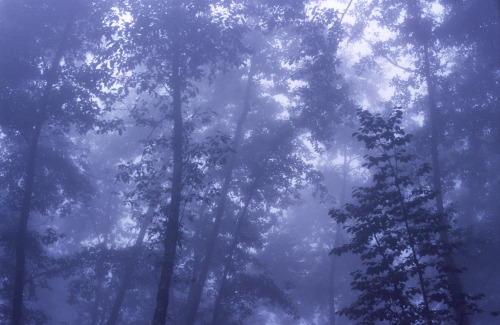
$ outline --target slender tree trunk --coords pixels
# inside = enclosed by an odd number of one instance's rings
[[[428,325],[433,325],[432,316],[430,310],[427,288],[425,285],[424,276],[424,269],[419,261],[418,253],[417,250],[412,230],[410,227],[408,220],[408,214],[403,194],[399,186],[399,181],[396,175],[395,180],[399,195],[400,206],[401,212],[404,218],[404,223],[406,231],[408,238],[408,244],[410,248],[412,260],[417,272],[424,308],[425,315],[424,316]]]
[[[329,325],[336,325],[336,314],[335,297],[336,293],[335,280],[336,266],[337,256],[332,255],[330,258],[330,267],[328,284],[329,288],[328,294],[329,316]],[[344,159],[342,171],[342,182],[339,205],[342,209],[345,203],[346,188],[347,184],[347,179],[350,161],[347,158],[347,148],[344,154]],[[333,247],[339,247],[341,238],[340,234],[341,230],[340,224],[337,223],[335,230],[334,240]]]
[[[227,278],[230,270],[233,257],[237,246],[244,221],[247,219],[247,214],[248,208],[253,198],[257,185],[258,180],[255,180],[251,190],[248,194],[242,210],[238,219],[236,229],[225,260],[223,272],[220,285],[217,294],[214,306],[212,321],[212,325],[217,325],[219,320],[221,308],[221,304],[224,293],[226,288]]]
[[[399,192],[401,209],[404,217],[404,223],[408,238],[408,243],[410,247],[412,256],[412,261],[416,268],[423,300],[424,306],[425,317],[428,325],[433,325],[432,316],[430,312],[429,302],[427,290],[424,279],[423,268],[419,260],[415,242],[412,231],[408,222],[408,216],[401,192]],[[399,191],[399,186],[397,190]]]
[[[168,210],[163,212],[167,215],[167,227],[165,235],[163,263],[159,283],[157,295],[157,301],[153,319],[151,325],[164,325],[166,321],[169,298],[169,294],[175,263],[177,245],[179,234],[179,222],[180,206],[182,198],[183,143],[183,134],[182,101],[181,97],[182,89],[182,83],[180,63],[180,40],[177,40],[174,48],[176,49],[174,54],[171,83],[173,102],[173,117],[174,123],[172,140],[173,162],[173,169],[170,206]]]
[[[480,140],[474,130],[469,139],[470,147],[470,155],[474,160],[475,170],[471,170],[465,182],[469,192],[468,197],[477,197],[477,193],[482,193],[479,191],[484,182],[484,178],[481,177],[481,173],[480,171],[482,168],[487,169],[485,161],[480,149],[481,148],[481,144]],[[464,212],[464,222],[468,225],[472,225],[476,220],[476,208],[482,204],[476,199],[474,199],[473,202],[468,202],[461,208]]]
[[[196,280],[190,289],[188,300],[188,306],[185,324],[190,325],[194,324],[198,308],[200,303],[203,290],[208,274],[213,255],[215,251],[220,230],[221,223],[226,207],[227,196],[229,192],[232,176],[235,165],[234,157],[228,161],[223,176],[224,181],[222,186],[220,195],[215,214],[215,221],[211,232],[207,241],[205,256],[201,263],[200,270]],[[252,63],[250,67],[245,94],[243,109],[237,124],[233,141],[233,150],[238,151],[243,134],[243,125],[250,110],[251,106],[251,93],[254,71],[254,64]]]
[[[205,247],[205,242],[207,239],[207,230],[209,222],[205,217],[205,212],[207,208],[207,203],[203,202],[200,208],[198,213],[198,217],[195,221],[194,229],[193,244],[193,264],[192,279],[196,278],[200,272],[201,263],[202,259],[203,248]],[[192,290],[193,286],[192,281],[189,290]]]
[[[450,242],[448,231],[449,221],[445,219],[442,191],[441,174],[438,146],[439,140],[437,109],[435,94],[435,87],[431,72],[429,53],[429,46],[425,43],[424,50],[424,76],[426,81],[427,87],[430,115],[431,131],[431,150],[433,173],[433,186],[436,193],[436,203],[438,213],[442,216],[440,221],[443,229],[439,234],[442,242],[448,246]],[[461,281],[456,271],[458,269],[453,257],[449,255],[445,255],[444,261],[447,269],[447,278],[450,286],[450,290],[452,297],[453,306],[457,323],[461,325],[466,325],[470,324],[466,308],[466,302]]]
[[[335,284],[336,262],[336,257],[332,255],[330,258],[330,268],[328,282],[329,291],[328,292],[329,319],[329,325],[336,325],[336,313],[335,315],[336,310],[335,301],[336,289]],[[337,223],[335,230],[334,247],[338,247],[340,227]]]
[[[403,218],[404,224],[408,239],[408,245],[410,248],[412,261],[416,269],[424,307],[424,316],[428,325],[432,325],[432,317],[430,310],[427,288],[424,279],[424,269],[419,261],[419,255],[415,241],[413,232],[408,221],[408,211],[403,192],[400,186],[401,183],[398,169],[397,159],[395,159],[395,163],[394,165],[389,161],[395,186],[398,192],[398,197],[400,209]],[[393,157],[397,157],[397,152],[395,148]],[[387,153],[384,148],[384,153],[387,154]]]
[[[143,221],[137,238],[133,248],[131,256],[129,261],[125,268],[123,278],[119,287],[117,293],[110,315],[108,320],[107,325],[113,325],[117,324],[118,320],[119,313],[127,291],[129,288],[131,280],[132,280],[137,262],[136,259],[140,252],[146,232],[148,226],[150,221],[149,219]]]
[[[103,315],[106,315],[106,310],[107,304],[103,304],[103,284],[105,280],[106,272],[104,265],[107,259],[106,255],[107,255],[108,245],[110,238],[111,220],[110,216],[112,207],[109,203],[103,215],[107,217],[106,222],[102,230],[100,229],[96,230],[99,235],[100,232],[103,236],[103,242],[99,244],[99,255],[95,265],[96,275],[95,297],[94,302],[91,308],[90,313],[90,325],[96,325],[100,323],[99,318],[103,319]]]

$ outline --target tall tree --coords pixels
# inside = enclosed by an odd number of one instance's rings
[[[370,44],[376,55],[387,60],[391,65],[404,69],[409,75],[409,79],[394,78],[393,83],[397,90],[396,100],[402,103],[424,108],[429,141],[427,145],[432,163],[433,187],[436,192],[436,206],[441,214],[445,211],[443,195],[444,191],[442,159],[440,152],[444,132],[441,121],[443,102],[441,97],[442,83],[442,74],[446,75],[448,69],[439,61],[453,48],[447,48],[439,32],[443,21],[449,12],[446,1],[435,3],[442,11],[435,10],[427,3],[423,1],[412,0],[404,3],[396,3],[389,1],[373,1],[360,5],[360,11],[366,22],[371,22],[379,28],[386,30],[392,33],[389,38]],[[465,307],[466,303],[463,293],[463,286],[460,279],[456,273],[449,272],[449,281],[452,286],[455,312],[457,321],[462,324],[470,324]],[[447,228],[448,220],[441,219],[443,230],[440,234],[441,239],[445,245],[449,241]],[[458,268],[453,255],[446,256],[446,262],[450,270]],[[407,87],[423,90],[423,95],[418,94],[413,101]],[[400,63],[404,57],[409,66],[405,68]]]
[[[496,273],[500,265],[492,262],[489,252],[498,245],[497,236],[500,226],[497,222],[498,204],[490,196],[497,192],[500,184],[497,173],[492,162],[498,160],[498,123],[494,122],[499,119],[498,106],[500,102],[499,76],[500,62],[499,58],[500,48],[498,13],[492,1],[446,2],[449,13],[435,33],[443,46],[454,49],[454,68],[447,74],[438,78],[441,110],[439,116],[444,167],[442,176],[447,195],[457,202],[457,209],[460,216],[459,222],[470,227],[472,236],[467,255],[475,257],[462,257],[462,262],[470,271],[463,275],[464,284],[479,288],[490,298],[498,289],[495,283],[486,279],[490,278],[489,274]],[[484,299],[480,306],[485,310],[493,311],[498,308],[492,304],[491,299]],[[483,321],[492,322],[486,313],[474,318],[475,322]]]
[[[223,217],[226,212],[226,206],[233,176],[233,171],[236,167],[237,157],[245,130],[244,125],[251,109],[255,106],[254,102],[258,95],[254,93],[254,83],[258,83],[258,78],[265,78],[264,69],[268,69],[273,79],[279,74],[279,58],[270,54],[277,50],[272,44],[273,36],[278,38],[288,25],[303,14],[304,1],[299,0],[286,3],[278,1],[264,2],[244,3],[235,14],[245,18],[250,31],[246,39],[252,52],[252,57],[248,60],[250,64],[241,102],[241,112],[237,120],[232,139],[232,149],[236,153],[230,157],[224,169],[221,183],[220,196],[214,212],[214,223],[206,242],[198,273],[193,276],[197,279],[192,284],[189,294],[186,316],[186,324],[193,324],[201,301],[203,290],[216,248]]]
[[[126,44],[116,43],[121,49],[125,59],[120,66],[120,70],[127,70],[131,67],[136,68],[134,77],[130,80],[128,85],[138,85],[137,91],[146,91],[157,96],[162,111],[172,119],[173,127],[171,136],[172,164],[172,174],[170,188],[170,200],[161,209],[165,219],[165,228],[161,234],[164,239],[164,253],[158,288],[156,308],[152,324],[164,324],[166,320],[169,296],[179,237],[179,224],[183,185],[184,153],[184,127],[183,104],[197,92],[194,82],[211,75],[218,69],[238,62],[239,40],[239,29],[235,21],[225,16],[223,10],[216,11],[213,1],[191,1],[173,0],[168,2],[160,1],[130,1],[125,4],[125,11],[131,15],[131,21],[123,31],[121,41]]]
[[[235,162],[234,155],[230,155],[228,163],[224,166],[224,171],[222,176],[223,182],[220,192],[220,197],[217,203],[217,207],[215,213],[215,221],[206,244],[206,251],[203,257],[199,273],[195,275],[198,278],[193,283],[189,293],[188,304],[189,302],[188,310],[186,314],[186,324],[193,324],[195,319],[200,302],[204,285],[206,281],[213,254],[215,252],[217,239],[219,234],[223,215],[226,209],[226,203],[231,181],[233,178],[233,171],[235,167]],[[234,135],[232,139],[232,150],[235,152],[239,151],[243,134],[243,126],[251,107],[251,94],[255,68],[255,62],[252,62],[248,74],[247,84],[244,97],[244,101],[241,114],[238,120]]]
[[[226,233],[223,237],[228,239],[224,246],[220,245],[223,253],[221,258],[222,274],[217,280],[217,290],[212,317],[212,324],[216,324],[233,319],[237,320],[233,314],[237,310],[236,306],[245,302],[244,295],[250,301],[264,299],[282,308],[284,312],[296,318],[297,314],[289,299],[266,273],[254,274],[246,269],[251,265],[258,270],[259,264],[247,251],[263,249],[265,235],[274,224],[275,215],[269,211],[287,207],[300,197],[300,192],[306,185],[307,181],[318,177],[310,164],[303,162],[300,156],[294,153],[298,146],[291,141],[294,134],[292,125],[288,122],[282,121],[271,123],[263,120],[263,131],[254,135],[252,140],[245,143],[242,147],[242,152],[248,153],[239,157],[242,163],[235,174],[239,176],[237,181],[238,187],[233,189],[232,196],[237,197],[233,205],[237,206],[237,211],[228,210],[228,215],[235,215],[237,218],[227,218],[226,222],[231,224],[230,232]],[[246,290],[239,290],[242,297],[234,295],[234,285],[239,285]]]
[[[401,110],[396,110],[387,121],[366,111],[360,111],[358,115],[362,126],[354,135],[359,141],[363,141],[367,149],[376,151],[365,156],[365,166],[376,171],[373,176],[373,186],[357,188],[352,194],[358,203],[346,205],[344,212],[333,208],[330,213],[335,220],[343,224],[352,237],[348,243],[331,251],[338,254],[352,252],[360,255],[366,269],[353,272],[352,288],[361,292],[355,304],[339,312],[353,319],[360,319],[366,322],[388,321],[399,324],[440,324],[452,319],[462,322],[451,312],[457,308],[453,285],[450,281],[449,272],[458,273],[459,269],[449,269],[447,260],[455,248],[455,244],[443,243],[441,236],[444,226],[440,220],[450,216],[444,216],[442,211],[430,209],[429,205],[437,194],[418,178],[426,175],[431,169],[425,164],[417,168],[416,176],[412,176],[414,157],[405,149],[411,137],[400,127],[402,114]],[[474,312],[474,304],[463,306],[470,313]]]
[[[0,120],[2,130],[14,138],[20,137],[25,139],[23,145],[24,171],[20,181],[22,188],[21,199],[18,206],[19,218],[18,228],[16,232],[16,261],[13,291],[11,320],[13,324],[22,324],[24,320],[23,303],[26,274],[26,256],[27,244],[30,233],[28,225],[32,211],[40,207],[36,201],[45,199],[38,196],[36,188],[43,176],[38,169],[42,135],[54,136],[68,133],[74,129],[81,133],[94,129],[105,131],[112,126],[98,121],[103,109],[96,99],[102,96],[101,90],[107,82],[107,76],[98,64],[101,36],[106,33],[104,16],[107,11],[105,3],[98,1],[87,2],[81,1],[68,2],[54,0],[52,1],[4,1],[0,3],[1,8],[2,50],[0,61],[2,91],[0,95],[0,104],[2,108]]]

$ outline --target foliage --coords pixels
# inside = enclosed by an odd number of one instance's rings
[[[101,44],[102,34],[113,28],[105,23],[104,17],[110,8],[105,1],[26,1],[0,1],[0,117],[0,131],[2,142],[8,144],[2,151],[1,171],[3,175],[8,176],[6,186],[7,194],[1,198],[9,201],[10,215],[18,215],[18,219],[11,218],[2,228],[2,233],[15,234],[14,240],[4,241],[7,256],[15,256],[15,267],[7,271],[8,275],[3,278],[6,288],[14,290],[13,309],[12,322],[17,324],[23,320],[43,323],[42,315],[31,312],[31,302],[23,312],[23,299],[32,302],[37,300],[37,288],[47,287],[47,276],[54,276],[54,259],[49,256],[47,246],[55,243],[59,237],[58,232],[45,223],[55,215],[63,216],[70,211],[70,207],[91,197],[92,188],[84,176],[85,163],[79,153],[71,152],[69,134],[84,134],[90,131],[101,133],[123,129],[119,120],[105,121],[104,116],[109,110],[112,97],[103,91],[113,75],[101,66],[103,55]],[[43,223],[34,230],[27,226],[34,221]]]
[[[386,320],[392,324],[441,324],[453,318],[452,305],[447,277],[447,272],[458,272],[462,270],[445,270],[444,259],[456,249],[456,244],[446,245],[440,241],[439,233],[449,230],[440,222],[442,218],[430,206],[436,194],[430,190],[423,177],[429,173],[430,169],[425,163],[416,168],[414,156],[408,153],[406,148],[411,136],[401,128],[402,111],[397,108],[387,120],[366,111],[358,111],[361,126],[354,136],[373,152],[365,156],[364,166],[374,170],[372,186],[358,188],[352,192],[356,204],[347,204],[344,211],[333,209],[329,213],[337,222],[342,223],[351,237],[348,243],[331,251],[336,254],[351,252],[359,255],[365,268],[352,273],[353,279],[352,288],[360,292],[357,301],[347,308],[341,309],[340,314],[369,323]]]
[[[296,120],[297,127],[307,129],[311,134],[311,141],[318,143],[328,143],[334,139],[336,128],[340,124],[342,117],[352,115],[354,106],[347,94],[347,85],[343,77],[337,72],[340,62],[338,55],[338,48],[343,36],[340,18],[335,10],[314,8],[311,16],[304,19],[298,24],[296,32],[298,36],[294,49],[295,51],[290,55],[289,62],[298,66],[291,75],[293,80],[305,82],[303,86],[299,87],[296,92],[300,99],[300,103],[296,108]]]
[[[0,0],[0,271],[0,318],[8,323],[10,315],[24,314],[12,323],[43,324],[142,324],[152,318],[156,301],[170,299],[167,319],[174,324],[186,322],[186,314],[201,322],[246,324],[259,323],[372,323],[424,324],[449,322],[466,299],[471,322],[489,325],[498,313],[499,229],[499,122],[499,1],[470,0],[402,1],[384,0],[333,1],[281,0]],[[380,112],[384,105],[374,99],[392,95],[392,101],[409,108],[405,126],[415,137],[403,132],[401,111],[396,109],[388,120],[359,110],[362,126],[356,134],[359,144],[351,144],[355,103]],[[339,223],[323,217],[330,205],[351,200],[344,190],[351,183],[359,187],[353,193],[354,202],[330,213]],[[448,244],[445,237],[460,237],[452,230],[459,225],[469,225],[464,245]],[[476,303],[489,312],[476,315],[475,297],[452,294],[457,291],[486,292],[486,298]],[[457,210],[439,213],[432,208],[441,196]],[[201,283],[198,314],[190,302],[190,289]],[[13,292],[22,293],[22,308],[11,308]],[[369,152],[362,167],[358,162],[362,142]],[[170,282],[159,280],[167,260]],[[450,260],[473,270],[463,273]],[[348,273],[356,268],[350,290]],[[432,157],[433,170],[423,163]],[[334,311],[353,321],[334,317]],[[348,239],[340,229],[340,222],[348,232]]]

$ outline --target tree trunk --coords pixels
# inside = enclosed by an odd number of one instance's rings
[[[105,262],[105,253],[107,249],[108,237],[107,233],[105,239],[101,245],[100,256],[95,266],[96,274],[96,282],[95,297],[94,302],[91,309],[90,316],[91,320],[90,321],[90,325],[97,325],[99,322],[99,308],[102,304],[102,288],[105,277],[105,271],[103,266]]]
[[[329,289],[328,294],[329,316],[329,325],[336,325],[336,318],[335,311],[336,313],[335,298],[336,293],[335,280],[336,266],[337,256],[332,255],[329,260],[331,260],[330,265],[328,285]],[[345,149],[344,155],[344,159],[342,171],[342,182],[339,205],[341,209],[344,206],[345,202],[347,179],[349,168],[350,160],[347,159],[347,149]],[[336,224],[333,247],[339,247],[341,239],[340,233],[341,229],[340,224]]]
[[[447,247],[450,243],[449,234],[445,228],[449,226],[449,221],[444,218],[444,209],[442,191],[440,162],[439,161],[438,141],[439,134],[438,129],[437,108],[435,94],[435,88],[430,68],[429,47],[426,43],[424,49],[424,77],[426,81],[427,87],[429,105],[431,129],[431,149],[433,177],[432,178],[434,190],[436,193],[436,203],[438,213],[442,216],[440,221],[444,230],[440,231],[440,239]],[[452,298],[453,306],[457,323],[461,325],[466,325],[470,324],[466,309],[466,302],[462,284],[456,271],[458,268],[452,256],[446,255],[444,260],[447,270],[447,277],[450,287]]]
[[[200,207],[198,212],[198,216],[195,221],[194,228],[194,233],[192,242],[193,244],[193,264],[192,279],[194,279],[200,272],[201,263],[203,258],[202,253],[205,246],[205,242],[207,238],[207,229],[210,221],[205,219],[205,212],[208,206],[205,200]],[[193,285],[192,281],[189,290],[193,290]]]
[[[190,325],[194,324],[198,308],[200,303],[203,290],[206,281],[212,258],[216,248],[218,235],[219,235],[222,218],[225,212],[227,196],[230,188],[233,170],[235,166],[234,157],[228,161],[223,176],[224,182],[222,186],[219,200],[217,206],[214,225],[207,241],[205,256],[201,263],[200,270],[196,280],[191,287],[188,298],[188,306],[185,324]],[[239,150],[241,139],[243,135],[243,125],[250,110],[251,106],[251,92],[255,67],[251,62],[246,88],[243,109],[236,128],[233,143],[233,150],[237,152]]]
[[[407,240],[412,260],[415,267],[422,296],[424,307],[424,316],[428,325],[432,325],[433,324],[427,289],[424,278],[424,272],[425,268],[422,267],[417,249],[417,245],[414,238],[413,232],[408,221],[408,210],[403,191],[400,186],[401,182],[398,172],[397,160],[395,160],[395,167],[390,163],[392,171],[392,176],[394,179],[394,183],[397,190],[399,205],[405,228],[408,240]],[[394,149],[394,157],[397,157],[396,149]]]
[[[224,265],[223,273],[220,284],[215,301],[213,314],[212,321],[212,325],[218,325],[219,316],[221,309],[221,304],[226,285],[227,279],[231,266],[232,260],[236,247],[239,242],[239,238],[242,228],[243,224],[247,217],[248,208],[253,198],[257,185],[258,180],[255,180],[251,190],[246,199],[243,209],[240,214],[237,224],[233,239],[230,245],[226,259]]]
[[[134,245],[130,259],[127,264],[124,271],[124,275],[120,285],[118,289],[116,297],[108,320],[107,325],[113,325],[117,324],[121,307],[125,297],[126,292],[129,288],[135,269],[137,263],[136,259],[140,252],[149,222],[149,220],[144,220],[141,225],[141,227],[138,236]]]
[[[27,238],[27,228],[31,210],[31,202],[33,191],[34,178],[39,140],[43,123],[41,118],[35,126],[29,148],[28,163],[26,173],[20,217],[20,221],[16,237],[16,257],[15,276],[12,311],[12,325],[20,325],[24,323],[23,318],[23,295],[25,283],[26,246]]]
[[[449,221],[444,216],[444,210],[441,177],[441,172],[438,147],[439,143],[439,135],[436,97],[435,93],[436,87],[434,83],[434,77],[431,69],[430,54],[429,46],[435,41],[432,38],[432,32],[422,24],[422,9],[419,2],[415,0],[409,3],[411,9],[419,20],[420,30],[415,31],[422,34],[422,38],[414,44],[423,47],[423,68],[420,73],[426,82],[430,117],[431,135],[431,150],[432,168],[433,172],[432,179],[433,186],[436,193],[436,202],[437,212],[442,216],[440,222],[443,229],[439,233],[440,239],[444,245],[448,246],[450,242],[448,231]],[[457,323],[461,325],[466,325],[470,324],[466,309],[466,302],[462,284],[457,273],[458,268],[452,256],[447,254],[443,259],[447,270],[447,279],[449,284],[454,312]]]
[[[12,310],[12,325],[23,325],[23,295],[25,283],[26,263],[26,246],[28,235],[28,222],[30,217],[36,166],[40,136],[42,129],[46,119],[46,112],[48,108],[51,90],[57,78],[58,67],[63,55],[67,39],[71,30],[73,20],[69,18],[67,22],[58,48],[52,61],[51,67],[47,73],[46,79],[47,83],[44,90],[43,96],[40,101],[40,107],[38,111],[34,113],[36,117],[33,128],[33,131],[28,150],[28,160],[25,174],[23,195],[20,212],[20,220],[16,236],[16,258]],[[73,12],[68,16],[72,17]]]
[[[173,60],[172,76],[170,84],[172,89],[173,109],[173,118],[174,122],[172,140],[173,162],[173,169],[170,206],[168,210],[164,211],[167,217],[167,227],[164,242],[164,250],[163,263],[158,288],[156,305],[152,325],[164,325],[166,321],[167,312],[169,300],[169,294],[175,263],[177,243],[179,235],[179,222],[180,206],[182,198],[183,147],[183,134],[182,101],[181,97],[182,89],[182,83],[180,63],[180,43],[177,39]]]

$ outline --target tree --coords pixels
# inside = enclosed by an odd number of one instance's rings
[[[436,33],[444,47],[455,49],[454,68],[446,75],[440,78],[440,88],[439,93],[441,109],[438,118],[441,130],[441,150],[443,158],[443,185],[446,190],[447,198],[457,202],[457,212],[459,223],[470,228],[470,242],[459,262],[471,270],[462,276],[465,285],[471,288],[480,288],[487,298],[481,301],[481,308],[490,311],[498,310],[492,298],[498,290],[498,284],[488,275],[497,273],[500,267],[488,252],[498,250],[498,232],[500,228],[497,217],[500,205],[491,196],[498,192],[500,184],[497,171],[495,167],[499,155],[498,136],[499,129],[496,121],[500,118],[498,108],[500,102],[499,75],[500,68],[498,35],[500,31],[498,23],[498,14],[493,1],[471,1],[444,2],[448,7],[449,13]],[[474,322],[494,322],[486,312],[474,318]]]
[[[396,93],[393,99],[406,106],[416,108],[425,116],[425,133],[421,136],[432,163],[432,182],[436,195],[436,206],[440,213],[444,213],[445,192],[452,190],[447,188],[445,180],[448,168],[443,165],[444,159],[440,156],[446,154],[441,147],[447,130],[443,128],[442,117],[446,108],[454,110],[454,106],[448,106],[443,95],[449,90],[444,87],[453,79],[448,73],[458,68],[450,68],[443,64],[449,54],[459,62],[464,53],[472,53],[476,45],[470,44],[477,42],[468,32],[467,45],[462,42],[453,43],[462,37],[448,37],[455,34],[458,26],[453,26],[453,32],[446,26],[447,20],[455,14],[454,10],[462,6],[469,8],[470,2],[458,2],[440,1],[435,3],[441,11],[434,10],[429,2],[414,0],[403,3],[388,1],[372,1],[360,5],[359,9],[365,20],[359,24],[373,23],[373,27],[388,31],[389,36],[385,40],[369,43],[375,55],[386,60],[390,65],[403,69],[406,75],[393,78],[392,84],[396,89]],[[454,299],[461,299],[463,287],[462,282],[457,274],[449,273],[449,281],[455,283],[452,287]],[[454,305],[457,316],[462,324],[469,324],[469,318],[465,309],[466,302],[457,300]],[[446,258],[449,269],[457,268],[454,255]],[[447,242],[448,232],[444,230],[440,235],[443,241]],[[416,95],[412,96],[410,89],[416,90]],[[441,221],[445,227],[448,221],[444,219]],[[469,16],[474,10],[467,10]],[[405,65],[400,64],[404,58]],[[460,24],[467,25],[464,20]]]
[[[310,164],[305,163],[295,152],[298,146],[291,141],[294,127],[288,122],[283,121],[272,123],[263,119],[259,132],[243,145],[241,151],[248,154],[240,154],[240,167],[234,171],[238,178],[232,192],[232,208],[227,210],[228,215],[233,216],[225,221],[226,233],[222,233],[220,246],[222,254],[219,258],[222,269],[217,271],[223,274],[216,279],[216,294],[212,318],[212,325],[232,321],[242,322],[243,316],[250,316],[251,310],[247,311],[248,315],[238,314],[247,309],[244,305],[258,306],[258,302],[263,300],[280,308],[289,316],[297,318],[298,314],[292,302],[275,281],[264,263],[254,256],[264,249],[266,235],[276,223],[276,214],[270,211],[286,208],[299,199],[301,190],[306,186],[307,181],[322,179],[315,172]]]
[[[61,180],[71,176],[71,169],[76,164],[66,158],[56,145],[58,137],[76,131],[82,134],[92,130],[106,132],[118,126],[117,122],[107,123],[100,120],[105,107],[99,103],[98,98],[110,104],[111,98],[105,101],[102,91],[109,79],[104,67],[98,64],[102,54],[100,46],[103,34],[108,36],[107,27],[103,17],[107,12],[106,3],[99,1],[76,1],[70,2],[54,0],[42,1],[4,1],[0,2],[1,24],[0,84],[2,89],[0,93],[0,126],[3,133],[19,146],[15,152],[20,157],[23,171],[18,174],[19,193],[20,199],[16,201],[14,210],[20,215],[16,232],[16,250],[11,319],[13,324],[21,324],[25,321],[23,307],[26,278],[26,251],[32,233],[28,226],[33,210],[45,215],[59,208],[69,190]],[[57,165],[58,161],[67,162],[64,169]],[[44,183],[55,186],[41,190]],[[9,168],[19,168],[6,159],[4,163],[11,163]]]
[[[241,157],[238,161],[239,150],[242,145],[247,117],[250,111],[257,106],[258,94],[254,94],[256,86],[260,79],[268,77],[279,83],[281,63],[279,54],[282,50],[271,42],[280,42],[282,34],[295,20],[303,15],[304,1],[297,0],[284,3],[276,1],[245,3],[234,14],[242,17],[248,21],[247,26],[249,30],[245,40],[249,45],[252,57],[247,59],[249,67],[244,69],[247,76],[246,84],[243,88],[244,96],[238,102],[237,107],[241,106],[241,112],[235,123],[236,125],[232,139],[231,148],[234,152],[229,158],[221,176],[220,196],[214,209],[214,223],[204,246],[204,252],[196,256],[200,256],[199,261],[194,261],[196,266],[194,280],[190,286],[185,324],[193,324],[201,301],[203,291],[217,246],[223,218],[228,200],[228,195],[231,191],[234,170],[239,167],[237,163],[241,163]]]
[[[165,324],[169,300],[169,295],[179,239],[180,209],[183,197],[184,143],[185,133],[184,126],[183,105],[188,102],[189,97],[194,97],[197,91],[194,83],[214,74],[218,70],[239,63],[238,53],[241,49],[239,38],[240,31],[236,21],[225,16],[223,10],[216,11],[212,1],[189,1],[174,0],[170,1],[130,1],[124,4],[124,11],[130,14],[132,19],[121,35],[120,41],[115,46],[120,49],[118,57],[124,58],[119,64],[119,69],[123,71],[134,69],[133,77],[127,81],[126,87],[131,87],[140,92],[147,92],[155,96],[164,117],[168,116],[173,122],[173,129],[171,135],[172,165],[169,202],[163,202],[160,208],[165,220],[165,228],[160,234],[164,241],[164,255],[158,287],[156,308],[152,324]]]
[[[215,221],[205,245],[206,250],[202,260],[198,274],[193,274],[197,279],[193,283],[190,289],[188,301],[189,306],[186,315],[186,324],[193,324],[196,317],[196,315],[201,299],[203,288],[205,284],[212,259],[212,256],[216,250],[217,240],[220,230],[222,218],[226,210],[226,204],[231,182],[233,178],[233,172],[235,165],[234,153],[229,156],[229,160],[224,167],[222,178],[222,186],[219,193],[220,197],[217,201],[217,206],[215,212]],[[243,134],[243,126],[251,107],[251,92],[254,80],[255,63],[252,61],[248,74],[244,102],[241,114],[238,120],[234,135],[232,139],[231,148],[233,152],[239,151]]]
[[[358,111],[358,117],[362,125],[354,135],[359,141],[363,141],[367,149],[376,152],[365,156],[364,166],[374,170],[372,186],[358,188],[352,192],[357,204],[347,204],[344,211],[333,209],[329,213],[337,222],[342,223],[351,237],[347,244],[333,249],[331,253],[340,254],[351,252],[360,255],[366,269],[353,272],[352,288],[360,292],[357,301],[347,308],[342,309],[339,313],[369,323],[386,320],[392,324],[439,324],[454,319],[461,324],[459,318],[453,314],[457,300],[454,296],[453,283],[449,281],[449,273],[460,273],[461,269],[450,269],[446,261],[457,246],[452,243],[443,241],[440,235],[443,231],[448,231],[440,220],[452,218],[448,211],[444,214],[431,208],[432,201],[436,199],[436,194],[423,179],[431,170],[427,165],[415,166],[415,157],[407,152],[407,146],[411,137],[401,127],[402,110],[396,109],[387,120],[366,111]],[[475,306],[469,302],[466,306],[468,313],[476,312]],[[459,300],[465,300],[466,295]]]

